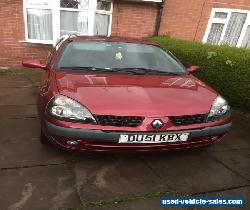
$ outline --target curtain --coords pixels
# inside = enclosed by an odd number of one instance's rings
[[[97,10],[99,10],[110,11],[111,9],[111,2],[105,1],[97,0]]]
[[[248,14],[244,13],[233,12],[231,15],[226,31],[225,35],[223,39],[222,44],[224,44],[232,46],[236,46],[238,42],[238,40],[241,34],[243,26],[245,22],[247,15]]]
[[[69,11],[64,11],[62,10],[60,14],[61,21],[60,25],[61,29],[61,37],[62,35],[71,34],[87,34],[88,32],[88,19],[87,12]]]
[[[100,14],[96,13],[95,17],[94,32],[95,35],[106,36],[108,35],[109,24],[109,20],[110,16],[105,14]]]
[[[226,19],[228,14],[229,13],[221,12],[215,12],[214,18]]]
[[[52,20],[52,11],[47,9],[27,9],[27,21],[28,33],[28,37],[29,39],[48,40],[53,40]]]
[[[210,32],[207,39],[207,43],[211,44],[215,44],[215,45],[219,43],[222,32],[224,25],[225,24],[219,23],[213,23],[211,27]]]
[[[250,26],[248,26],[247,29],[246,33],[243,39],[241,47],[248,48],[250,48]]]

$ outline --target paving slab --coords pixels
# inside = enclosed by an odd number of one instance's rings
[[[100,206],[92,207],[94,208],[89,208],[89,210],[113,210],[111,209],[118,210],[140,210],[138,209],[145,210],[166,210],[164,209],[171,210],[188,210],[191,208],[189,207],[161,207],[160,204],[160,198],[155,198],[151,199],[143,199],[134,201],[124,202],[116,204],[112,204]]]
[[[24,118],[22,119],[1,119],[0,124],[0,135],[1,133],[0,140],[2,142],[7,141],[10,139],[16,139],[17,146],[20,142],[21,144],[20,139],[24,140],[26,139],[39,138],[40,132],[40,124],[38,119],[36,118]]]
[[[3,105],[23,105],[32,104],[36,104],[38,90],[35,88],[29,87],[31,88],[0,88],[0,106]]]
[[[223,164],[219,163],[211,157],[204,151],[189,151],[187,152],[180,152],[165,154],[154,156],[145,156],[144,159],[161,178],[170,186],[172,190],[175,190],[179,193],[192,193],[207,192],[207,191],[223,189],[231,187],[245,185],[247,181],[231,171],[232,170],[227,169]]]
[[[2,105],[0,108],[1,109],[0,114],[0,119],[18,118],[33,118],[37,117],[37,106],[35,105],[15,105],[11,106],[7,105]]]
[[[222,192],[217,192],[200,195],[196,195],[194,196],[203,197],[208,197],[206,196],[215,197],[243,197],[247,204],[241,207],[229,207],[227,206],[215,207],[173,207],[175,206],[169,207],[160,207],[160,198],[138,199],[139,200],[130,201],[126,201],[119,203],[115,203],[98,206],[87,208],[85,209],[94,210],[113,210],[111,209],[120,210],[136,210],[140,209],[151,210],[160,210],[164,209],[179,210],[198,210],[198,209],[225,210],[238,209],[249,210],[250,208],[250,186],[245,186],[247,187],[242,187],[237,189],[221,191]]]
[[[75,165],[74,169],[76,177],[76,183],[78,187],[79,194],[83,203],[94,202],[98,200],[108,200],[113,199],[117,197],[125,196],[133,194],[153,192],[158,191],[166,191],[169,189],[156,174],[136,156],[125,157],[111,156],[103,156],[103,158],[97,160],[83,161],[76,164]]]
[[[32,82],[33,86],[37,86],[36,87],[40,85],[41,76],[43,71],[43,70],[36,69],[35,71],[34,69],[34,72],[27,74],[27,78]]]
[[[250,149],[237,149],[233,150],[230,150],[222,152],[216,151],[210,151],[210,154],[214,157],[220,162],[222,163],[227,167],[228,167],[236,172],[250,181]]]
[[[18,75],[14,76],[0,76],[0,88],[19,88],[28,87],[32,87],[32,82],[26,77],[28,76],[22,75]]]
[[[242,187],[237,189],[227,190],[219,192],[211,193],[204,195],[207,196],[211,196],[232,197],[242,197],[244,198],[246,202],[244,206],[240,207],[209,207],[209,210],[211,209],[212,210],[232,210],[239,209],[249,210],[250,208],[250,186],[246,186],[248,187]],[[193,208],[192,210],[194,210]]]
[[[62,210],[74,207],[80,206],[80,201],[77,195],[74,184],[74,177],[65,165],[58,166],[54,166],[40,167],[21,169],[15,170],[8,170],[0,171],[0,195],[1,193],[0,199],[1,209],[7,210],[56,210],[60,209]]]
[[[25,118],[23,119],[2,119],[0,122],[0,131],[1,135],[0,140],[1,145],[0,150],[0,168],[12,168],[17,167],[38,165],[55,164],[62,163],[66,161],[80,161],[93,160],[91,159],[97,160],[103,157],[101,154],[83,153],[69,152],[61,150],[57,148],[52,145],[45,145],[41,144],[39,139],[40,131],[40,125],[38,119],[34,118]]]
[[[51,145],[44,145],[40,143],[39,139],[35,138],[21,138],[17,139],[9,139],[1,142],[0,153],[0,168],[7,168],[26,167],[38,165],[61,164],[76,158],[72,153],[65,152],[60,150],[56,148]]]

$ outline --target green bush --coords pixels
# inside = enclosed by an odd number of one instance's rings
[[[201,67],[201,71],[195,74],[197,77],[211,86],[227,99],[232,106],[238,107],[243,109],[250,110],[250,49],[245,49],[235,48],[227,46],[217,46],[181,40],[174,39],[164,36],[156,36],[149,39],[156,42],[166,49],[170,50],[175,56],[179,58],[182,63],[187,67],[193,65],[198,65]]]

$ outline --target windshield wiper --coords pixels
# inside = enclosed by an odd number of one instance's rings
[[[160,74],[175,75],[181,75],[181,73],[171,72],[161,71],[153,69],[145,68],[114,68],[111,70],[114,70],[120,72],[126,72],[136,74],[142,75],[145,74]]]
[[[143,72],[137,72],[138,68],[132,68],[134,69],[126,68],[100,68],[89,66],[71,66],[69,67],[60,67],[61,70],[74,70],[81,71],[98,72],[106,72],[123,73],[140,74],[145,74],[144,70]],[[143,69],[142,67],[140,70]]]
[[[99,70],[97,71],[102,70],[103,70],[103,68],[99,68],[92,66],[63,66],[59,68],[63,70],[65,69],[74,70],[87,70],[94,71]]]
[[[88,66],[82,66],[84,67],[78,66],[74,66],[76,67],[60,67],[61,70],[72,70],[83,71],[100,72],[106,72],[123,73],[128,73],[137,75],[152,74],[158,74],[175,75],[180,75],[184,73],[168,72],[162,71],[146,68],[136,68],[138,67],[132,68],[103,68]]]
[[[60,67],[61,70],[71,70],[90,72],[102,72],[100,73],[105,72],[103,73],[108,72],[115,72],[113,73],[117,72],[117,71],[110,68],[100,68],[92,66],[71,66],[69,67]]]

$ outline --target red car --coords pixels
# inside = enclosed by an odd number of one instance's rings
[[[199,66],[192,66],[186,69],[173,54],[154,43],[148,41],[118,38],[89,37],[79,36],[72,36],[60,39],[48,58],[47,64],[43,64],[36,60],[23,61],[23,66],[31,68],[39,68],[44,70],[43,72],[38,100],[38,108],[41,124],[41,139],[43,143],[50,142],[63,149],[101,151],[125,150],[146,151],[160,151],[174,149],[183,149],[207,146],[220,140],[229,130],[232,124],[231,120],[230,107],[226,101],[214,90],[193,76],[192,73],[199,70]]]

